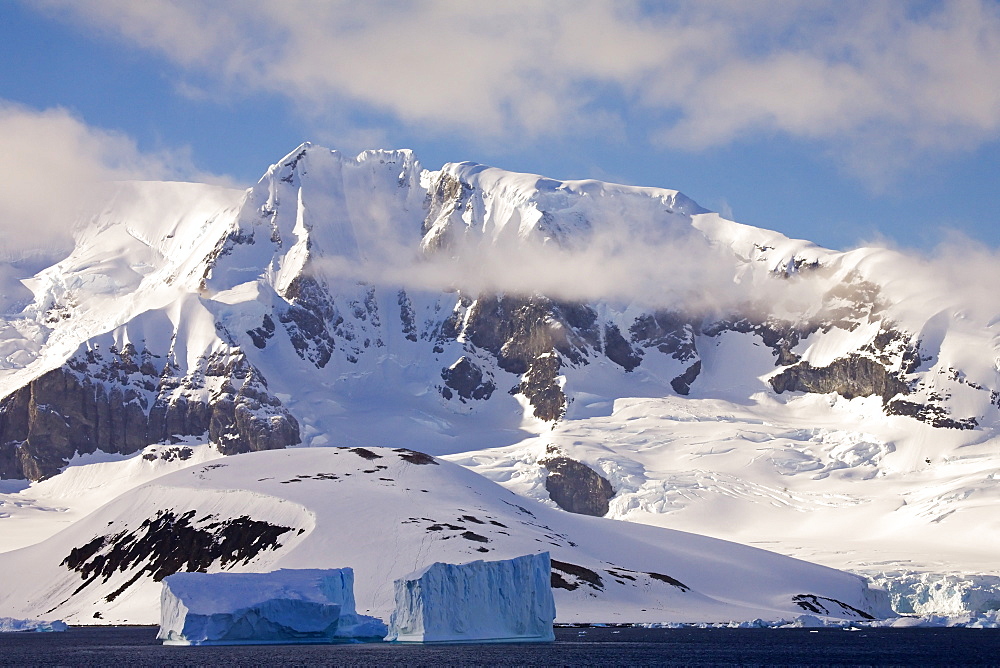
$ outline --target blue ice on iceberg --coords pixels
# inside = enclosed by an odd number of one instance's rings
[[[553,624],[555,608],[550,581],[550,555],[546,552],[502,561],[479,561],[458,565],[438,562],[395,581],[394,586],[396,607],[390,621],[390,630],[386,640],[401,642],[545,642],[554,640]]]
[[[0,633],[7,632],[62,632],[67,630],[68,625],[60,620],[27,620],[8,617],[0,617]]]
[[[352,568],[336,569],[284,569],[268,573],[178,573],[165,577],[161,597],[161,625],[157,638],[169,645],[204,645],[361,642],[382,640],[388,630],[380,619],[356,614],[353,589],[354,577]]]

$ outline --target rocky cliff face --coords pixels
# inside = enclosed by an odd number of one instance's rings
[[[176,365],[166,358],[126,345],[122,350],[91,348],[81,352],[59,368],[42,375],[0,401],[0,477],[42,479],[55,474],[75,455],[103,452],[129,455],[152,443],[172,442],[186,436],[207,437],[225,454],[280,448],[300,442],[298,423],[267,390],[266,381],[238,349],[225,350],[201,359],[199,365],[188,374],[178,374]]]
[[[509,392],[523,395],[532,408],[532,414],[540,419],[552,422],[565,414],[567,398],[559,381],[564,366],[584,366],[593,358],[605,357],[627,372],[636,367],[641,359],[613,322],[600,322],[595,310],[587,304],[560,302],[540,296],[481,295],[475,300],[464,299],[445,322],[440,334],[444,340],[464,340],[482,354],[489,356],[500,369],[521,379]]]

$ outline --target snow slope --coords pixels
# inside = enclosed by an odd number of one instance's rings
[[[547,550],[551,554],[558,621],[714,621],[793,618],[819,601],[832,617],[853,619],[889,614],[885,593],[869,590],[862,578],[749,547],[676,531],[566,513],[518,496],[464,468],[404,449],[310,448],[245,454],[183,468],[124,494],[44,542],[0,555],[0,612],[22,618],[57,615],[69,622],[154,623],[159,615],[160,579],[172,569],[244,572],[262,572],[285,568],[354,568],[356,611],[388,620],[395,605],[393,580],[437,561],[459,563],[481,558],[496,560]]]
[[[35,297],[22,311],[0,313],[0,385],[5,393],[23,382],[63,363],[86,339],[112,330],[144,312],[161,308],[197,288],[199,265],[218,235],[226,229],[243,192],[202,184],[167,182],[124,182],[117,185],[113,198],[90,220],[78,224],[75,249],[67,258],[23,282]]]

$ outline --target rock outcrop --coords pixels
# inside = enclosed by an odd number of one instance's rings
[[[102,452],[125,454],[137,452],[148,444],[170,442],[186,436],[206,436],[225,454],[281,448],[300,442],[298,423],[267,390],[266,380],[237,348],[203,357],[195,370],[179,375],[176,365],[145,350],[137,352],[130,344],[121,350],[92,347],[80,352],[61,367],[44,374],[0,401],[0,477],[39,480],[55,474],[75,455]]]
[[[856,397],[879,396],[886,404],[895,396],[909,393],[908,385],[897,375],[887,370],[885,366],[870,358],[858,355],[852,355],[834,361],[825,367],[814,367],[807,362],[803,362],[788,368],[771,378],[769,382],[776,392],[796,391],[818,393],[827,393],[834,392],[849,400]]]
[[[538,462],[549,471],[545,479],[545,486],[551,499],[561,508],[569,512],[595,516],[605,516],[609,509],[609,501],[615,493],[609,481],[585,464],[564,456],[556,456]]]
[[[468,358],[463,356],[452,366],[442,370],[441,375],[446,387],[442,388],[442,394],[447,400],[452,398],[452,389],[458,396],[460,401],[475,400],[488,400],[497,387],[492,381],[484,377],[482,369]]]

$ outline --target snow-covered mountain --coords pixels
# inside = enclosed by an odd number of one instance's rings
[[[190,184],[129,183],[80,231],[70,256],[20,284],[12,271],[0,272],[0,469],[5,550],[39,544],[67,524],[46,514],[65,475],[159,454],[151,445],[207,443],[224,455],[299,446],[402,447],[444,457],[553,508],[735,539],[838,567],[868,571],[996,574],[998,460],[994,439],[1000,415],[1000,352],[995,331],[1000,314],[910,256],[872,247],[841,253],[723,219],[675,191],[584,181],[559,181],[462,162],[427,172],[409,151],[369,151],[354,157],[305,144],[278,162],[246,193]],[[71,531],[90,532],[97,493],[63,501]],[[93,599],[59,603],[81,612]],[[23,556],[23,551],[0,556],[0,566]],[[200,465],[176,455],[170,465]]]

